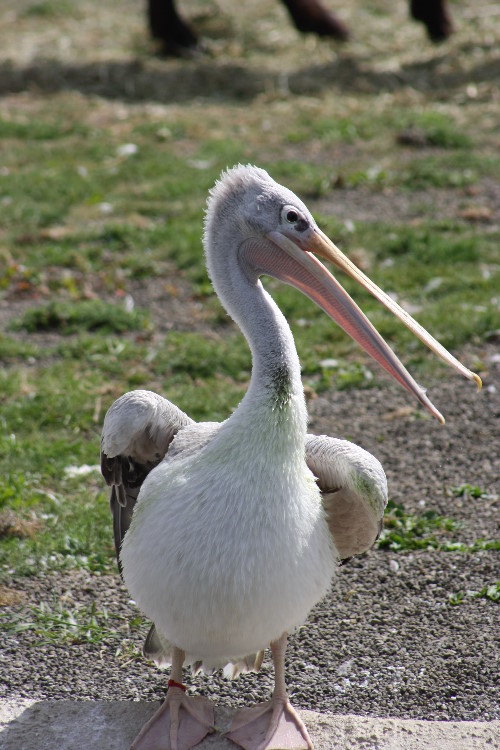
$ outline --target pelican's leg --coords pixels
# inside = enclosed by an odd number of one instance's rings
[[[185,656],[183,651],[174,646],[172,654],[172,667],[166,699],[160,708],[144,726],[132,745],[130,750],[189,750],[200,742],[209,732],[214,731],[214,709],[212,704],[208,699],[201,696],[190,697],[185,695],[185,689],[182,684],[182,666]]]
[[[245,708],[238,711],[233,720],[230,731],[225,735],[246,750],[312,750],[313,746],[306,728],[304,724],[289,701],[285,681],[285,656],[287,637],[286,632],[281,638],[271,644],[271,648],[275,671],[275,688],[271,701],[265,702],[249,708]]]

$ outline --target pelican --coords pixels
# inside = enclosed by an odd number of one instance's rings
[[[463,366],[402,309],[350,262],[319,228],[303,202],[258,167],[240,165],[226,171],[210,192],[205,219],[204,244],[208,273],[220,301],[246,337],[252,353],[252,371],[248,391],[232,415],[222,423],[197,423],[165,398],[145,390],[130,391],[113,403],[104,420],[101,458],[103,475],[110,487],[115,541],[120,570],[132,598],[153,624],[144,644],[144,654],[161,667],[172,665],[165,701],[135,739],[132,750],[189,750],[214,729],[214,709],[208,698],[186,695],[181,668],[190,665],[194,671],[224,668],[228,676],[260,668],[265,648],[270,645],[275,672],[272,700],[237,711],[227,737],[246,750],[313,748],[306,728],[288,698],[285,682],[286,635],[302,624],[313,606],[327,593],[338,562],[371,548],[379,533],[387,497],[386,477],[378,459],[346,440],[307,434],[307,415],[298,356],[286,318],[261,284],[260,275],[270,275],[307,295],[442,423],[444,419],[344,289],[316,256],[329,260],[363,284],[436,353],[460,373],[480,385],[480,378]]]

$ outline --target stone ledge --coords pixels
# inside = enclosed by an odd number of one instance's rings
[[[58,701],[2,700],[0,704],[0,750],[101,750],[127,750],[144,722],[150,717],[158,704],[149,702],[103,701]],[[500,721],[488,722],[445,722],[363,717],[351,715],[327,715],[303,710],[302,715],[308,728],[316,750],[495,750],[500,748]],[[196,747],[202,750],[234,750],[238,747],[217,733],[208,737]],[[228,728],[233,711],[226,709],[216,709],[216,726],[222,731]]]

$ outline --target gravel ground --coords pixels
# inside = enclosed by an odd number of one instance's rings
[[[328,597],[315,608],[304,627],[290,638],[287,663],[288,683],[296,706],[332,713],[447,720],[500,719],[498,699],[498,602],[466,596],[460,605],[450,606],[449,595],[459,591],[478,590],[498,578],[498,553],[485,551],[469,554],[428,550],[400,553],[377,549],[339,569]],[[454,376],[429,388],[431,397],[448,419],[444,428],[421,414],[389,382],[365,391],[330,392],[310,401],[311,430],[349,437],[378,456],[387,470],[391,497],[411,512],[429,508],[463,522],[453,538],[468,543],[480,538],[494,539],[497,529],[498,462],[494,461],[499,421],[498,385],[500,365],[493,345],[470,354],[470,360],[482,360],[486,386],[481,394]],[[115,654],[121,640],[115,634],[100,644],[40,643],[34,632],[8,633],[2,642],[0,664],[0,696],[51,699],[159,700],[164,696],[167,676],[133,652],[129,658]],[[96,602],[97,610],[108,609],[111,624],[120,625],[119,615],[133,617],[136,613],[117,575],[90,576],[85,570],[14,581],[8,587],[25,600],[7,607],[7,612],[28,612],[29,604],[61,600],[68,607]],[[266,699],[272,689],[272,666],[268,656],[259,675],[246,675],[231,683],[220,675],[186,678],[195,692],[213,697],[221,705],[234,706]],[[448,488],[466,483],[479,486],[489,494],[478,499],[452,497]],[[148,627],[146,623],[125,636],[139,648]]]

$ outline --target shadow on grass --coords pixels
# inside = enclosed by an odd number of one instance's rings
[[[438,96],[447,96],[466,85],[500,79],[500,57],[480,63],[465,72],[456,65],[457,59],[462,59],[462,52],[436,54],[432,59],[404,66],[398,71],[377,71],[372,68],[370,59],[344,54],[326,64],[307,66],[288,75],[250,68],[241,63],[228,63],[215,60],[199,59],[177,63],[142,60],[113,61],[72,64],[53,59],[44,59],[21,68],[7,61],[0,64],[0,95],[35,89],[45,93],[54,93],[65,90],[75,90],[86,95],[96,95],[111,99],[134,101],[186,102],[195,98],[223,100],[248,101],[265,92],[280,92],[313,95],[331,87],[346,92],[371,93],[409,87]]]

